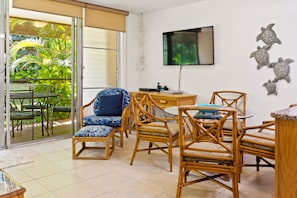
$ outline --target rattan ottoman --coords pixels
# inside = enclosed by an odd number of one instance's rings
[[[114,136],[115,131],[112,127],[108,126],[100,125],[88,125],[90,126],[85,126],[80,129],[80,130],[76,132],[72,138],[72,158],[75,159],[85,159],[90,160],[105,159],[109,159],[111,155],[115,148],[115,134]],[[85,150],[88,149],[94,149],[92,150],[101,149],[105,149],[105,156],[99,155],[94,155],[94,153],[90,153],[93,155],[86,155]],[[80,149],[76,152],[79,143],[81,143],[81,145]],[[90,144],[93,146],[88,146]]]

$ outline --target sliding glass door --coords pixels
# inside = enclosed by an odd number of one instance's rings
[[[77,66],[76,49],[76,35],[81,32],[81,23],[79,19],[74,19],[70,17],[65,17],[37,12],[15,9],[10,7],[9,20],[8,28],[4,30],[8,36],[2,40],[8,43],[8,48],[1,54],[6,54],[7,61],[4,66],[3,82],[0,83],[2,87],[1,97],[2,101],[7,101],[7,107],[0,112],[5,112],[6,119],[0,122],[5,126],[5,132],[0,134],[2,145],[18,144],[30,141],[38,141],[50,138],[56,138],[62,136],[71,136],[76,130],[76,119],[78,115],[75,112],[78,94],[76,71],[78,70]],[[6,136],[7,140],[3,142]]]
[[[8,8],[9,0],[5,0],[0,3],[1,7],[0,20],[0,103],[0,146],[3,147],[26,142],[38,141],[50,138],[69,137],[79,128],[79,109],[81,105],[88,102],[102,89],[108,87],[118,87],[120,81],[119,74],[120,58],[119,54],[121,32],[85,27],[81,18],[68,17],[20,9]],[[33,117],[19,117],[33,113]],[[26,90],[26,94],[16,94]]]
[[[5,111],[5,99],[4,95],[5,77],[5,64],[7,60],[6,53],[6,39],[5,39],[8,35],[6,31],[7,27],[6,28],[6,24],[8,20],[8,1],[0,1],[0,148],[1,148],[5,147],[6,143],[5,132],[5,117],[3,112]]]

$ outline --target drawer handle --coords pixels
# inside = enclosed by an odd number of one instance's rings
[[[167,102],[166,100],[159,100],[159,103],[164,104],[168,103]]]

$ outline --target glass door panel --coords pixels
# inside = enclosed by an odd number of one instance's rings
[[[76,85],[71,85],[74,83],[72,73],[75,69],[75,62],[73,58],[74,33],[72,31],[72,22],[71,18],[30,11],[14,9],[12,7],[10,18],[10,56],[10,91],[21,90],[32,91],[33,95],[33,104],[21,104],[26,98],[12,98],[11,103],[17,100],[21,102],[17,109],[11,108],[11,112],[15,110],[21,112],[34,111],[35,116],[31,127],[31,122],[25,121],[18,121],[18,128],[15,128],[14,135],[10,139],[12,144],[25,142],[35,140],[54,138],[58,136],[71,135],[73,134],[75,118],[73,120],[71,110],[74,110],[75,98]],[[44,18],[51,19],[51,21],[45,20],[41,20]],[[24,14],[31,18],[24,17]]]

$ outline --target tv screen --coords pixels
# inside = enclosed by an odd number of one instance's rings
[[[163,33],[163,61],[164,65],[214,65],[214,45],[213,26],[204,27],[184,30],[167,32]]]

